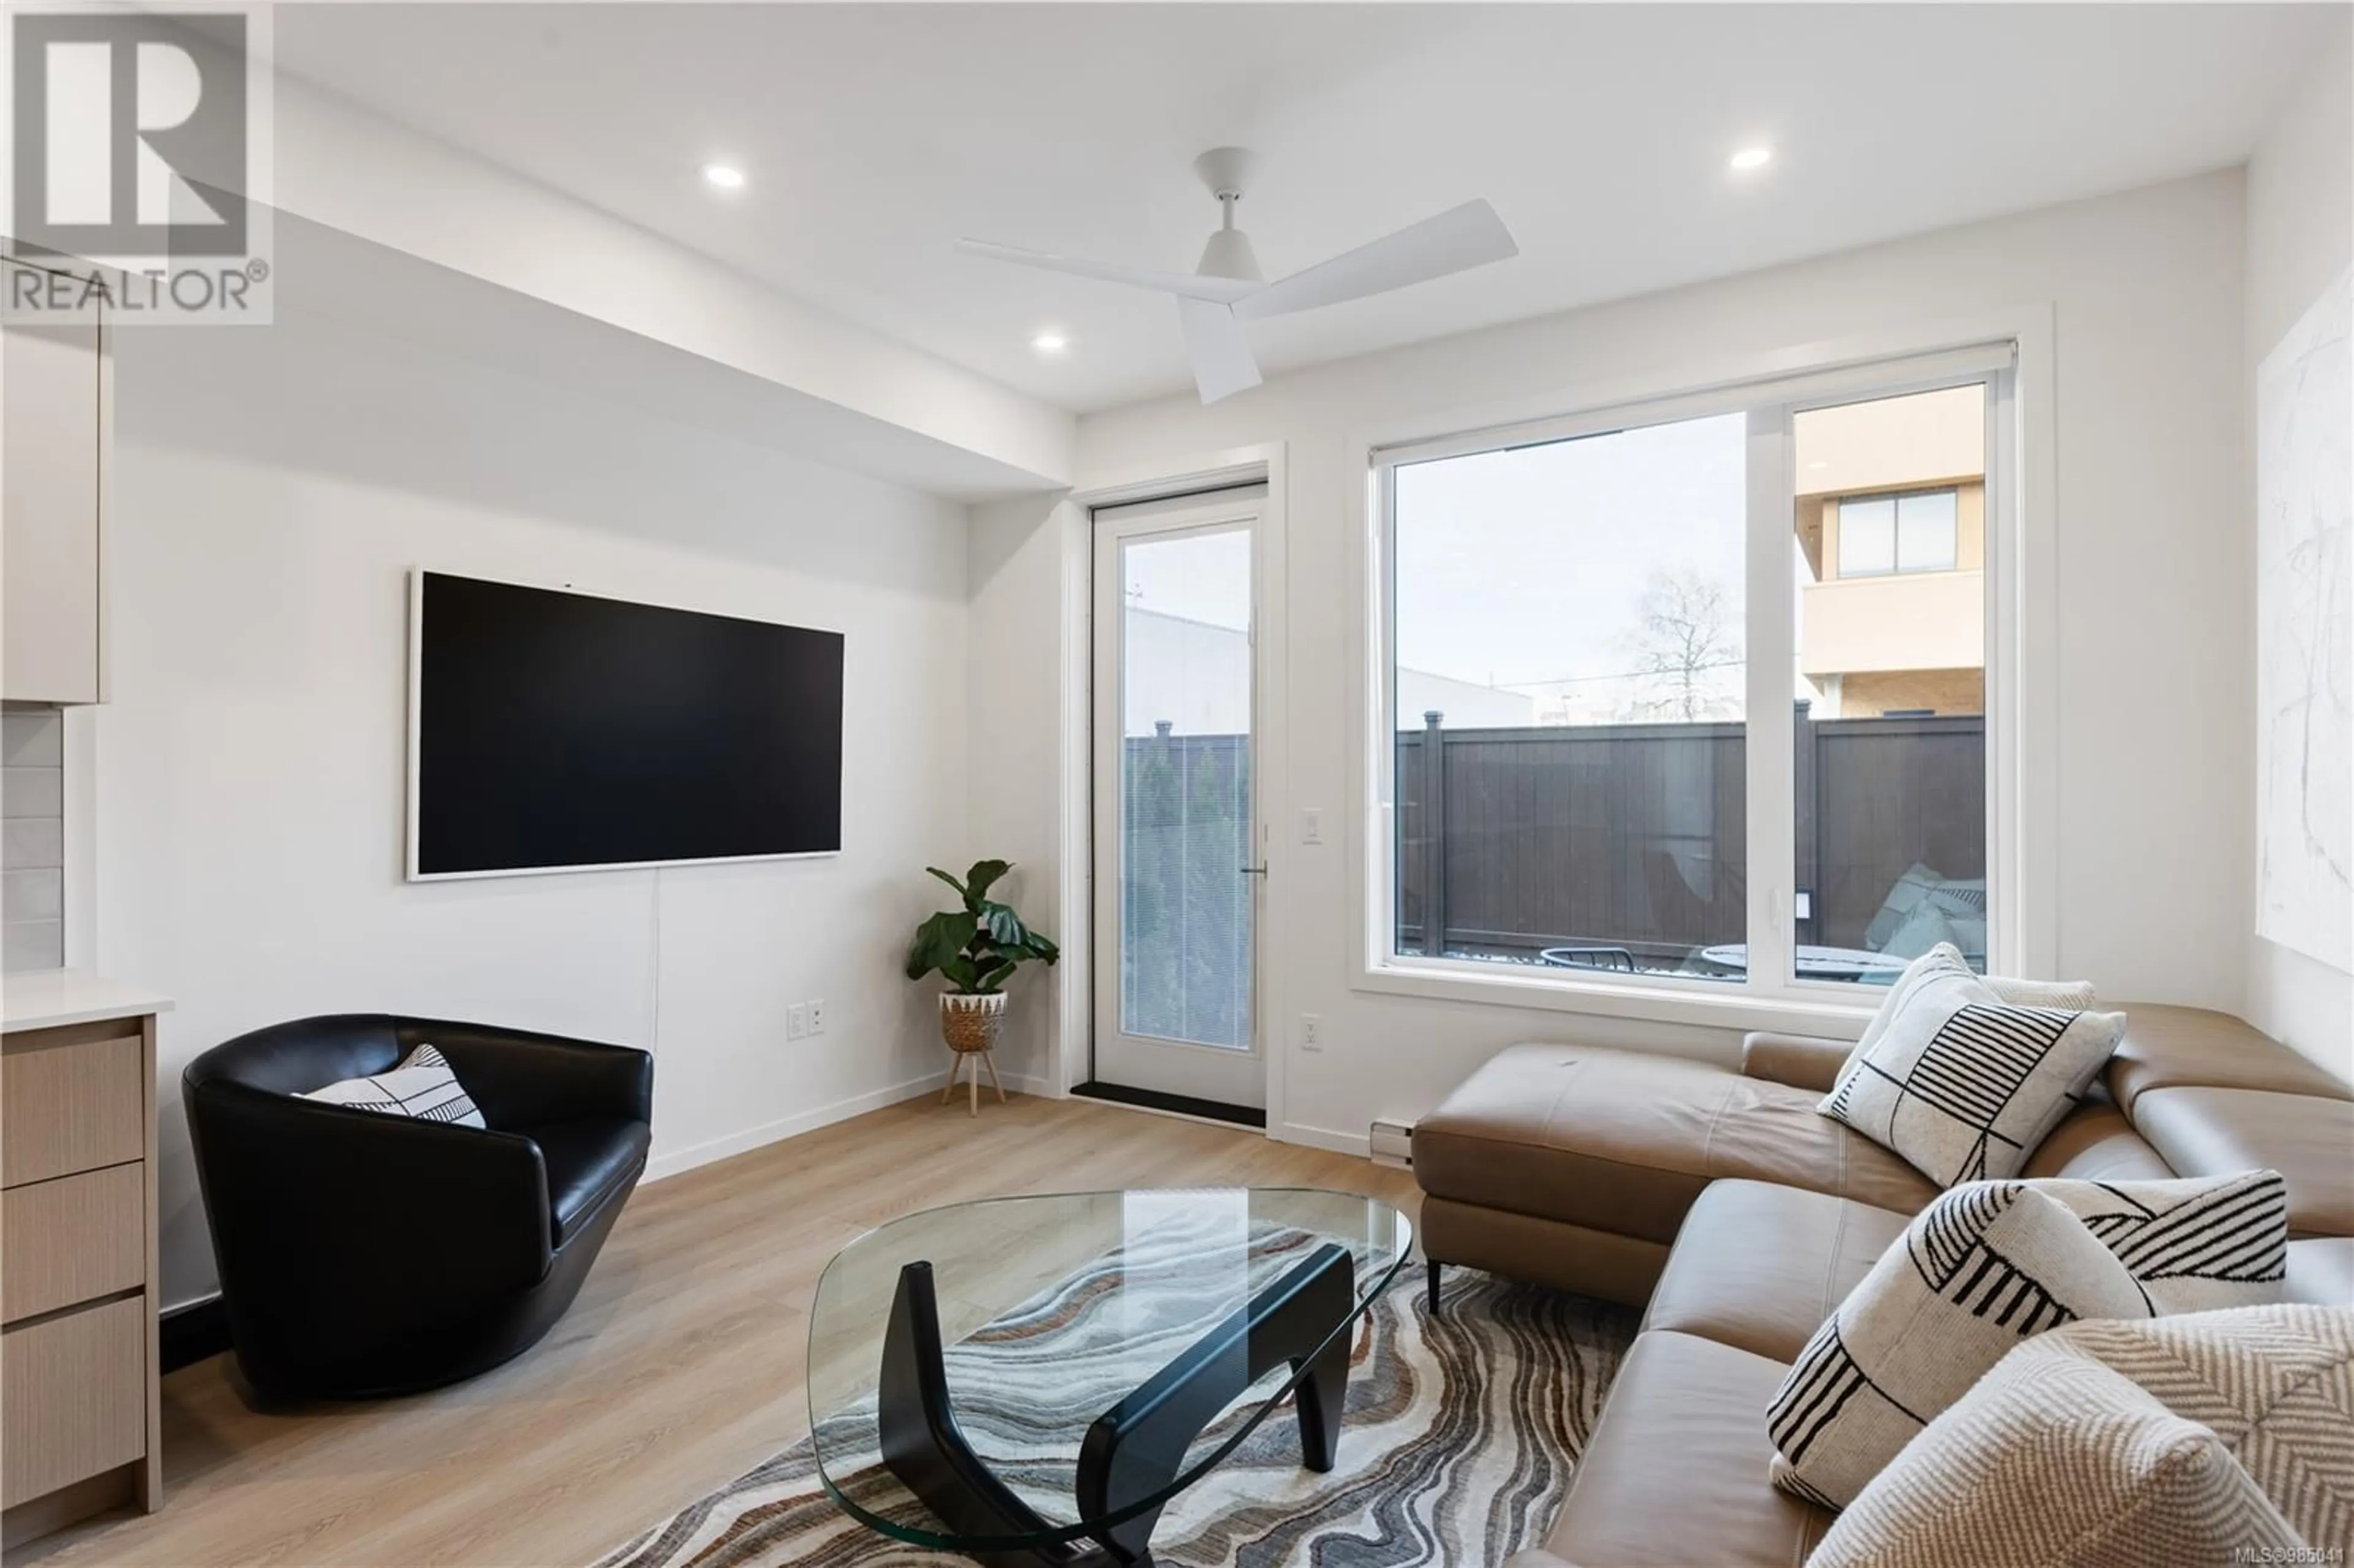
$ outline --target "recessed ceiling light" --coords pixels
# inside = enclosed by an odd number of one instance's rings
[[[1831,465],[1828,460],[1815,460],[1807,463],[1806,467],[1810,471],[1818,471],[1826,470]]]
[[[1762,167],[1771,160],[1772,153],[1771,148],[1762,145],[1756,145],[1744,148],[1734,153],[1730,159],[1730,166],[1736,171],[1745,172]]]
[[[1069,346],[1067,338],[1064,334],[1050,329],[1036,334],[1030,342],[1034,350],[1043,355],[1054,356],[1063,355]]]
[[[746,185],[746,176],[741,169],[729,164],[712,163],[703,165],[702,174],[706,183],[715,187],[725,190],[741,189]]]

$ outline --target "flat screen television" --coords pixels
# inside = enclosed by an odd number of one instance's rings
[[[844,638],[834,632],[421,570],[412,574],[408,875],[414,881],[835,853],[840,850]]]

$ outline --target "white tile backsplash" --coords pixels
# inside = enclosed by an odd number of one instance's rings
[[[0,970],[11,972],[63,966],[63,714],[52,708],[12,710],[0,715]]]
[[[55,920],[0,923],[0,969],[12,973],[63,967],[63,922]]]
[[[55,868],[0,870],[0,922],[63,919],[63,871]]]
[[[0,768],[31,767],[58,768],[62,767],[62,715],[54,709],[38,712],[11,712],[0,715]]]
[[[0,769],[0,817],[11,818],[62,819],[62,767],[9,767]]]
[[[0,821],[0,866],[11,869],[38,867],[61,868],[63,864],[63,826],[61,819],[27,819]]]

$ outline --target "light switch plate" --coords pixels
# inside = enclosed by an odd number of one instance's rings
[[[789,1040],[798,1040],[805,1038],[809,1033],[809,1009],[806,1003],[790,1004],[788,1011],[787,1033]]]
[[[1304,808],[1300,814],[1300,842],[1304,844],[1314,845],[1322,844],[1323,813],[1321,808]]]

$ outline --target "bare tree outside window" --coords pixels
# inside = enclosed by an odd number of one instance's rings
[[[1741,716],[1742,705],[1735,694],[1744,663],[1744,649],[1723,582],[1702,570],[1662,568],[1652,572],[1640,600],[1637,630],[1629,641],[1641,694],[1630,702],[1628,717],[1692,721]]]

